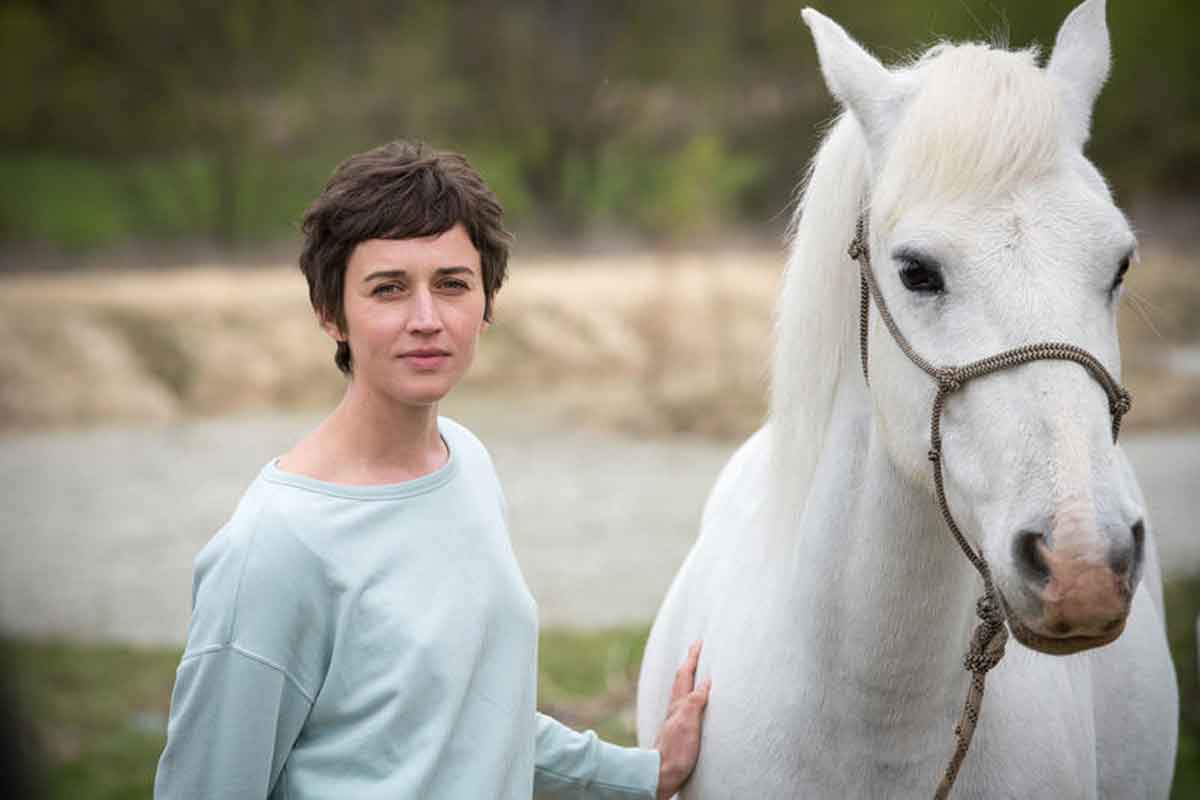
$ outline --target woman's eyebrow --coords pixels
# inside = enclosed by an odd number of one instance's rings
[[[435,272],[435,276],[462,275],[462,274],[473,275],[475,270],[468,266],[449,266],[438,268]]]
[[[398,278],[407,278],[408,272],[402,269],[392,269],[390,270],[379,270],[369,273],[363,280],[364,284],[374,280]],[[448,266],[435,269],[435,276],[459,275],[462,274],[473,275],[476,271],[468,266]]]
[[[378,279],[399,278],[407,278],[407,271],[400,269],[393,269],[391,270],[380,270],[369,273],[363,280],[364,284]]]

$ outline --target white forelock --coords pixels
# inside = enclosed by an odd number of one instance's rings
[[[1067,141],[1059,86],[1036,64],[1036,50],[1008,51],[980,44],[936,45],[907,70],[914,74],[916,88],[891,136],[873,187],[874,220],[888,228],[916,204],[950,202],[975,195],[982,201],[1007,193],[1017,185],[1051,172],[1059,160]]]

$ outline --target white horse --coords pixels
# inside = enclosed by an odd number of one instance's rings
[[[691,798],[878,798],[931,796],[949,759],[969,679],[962,664],[982,583],[947,531],[937,505],[929,465],[931,404],[938,386],[901,352],[871,305],[869,385],[858,362],[858,268],[846,252],[864,210],[875,273],[888,307],[915,350],[935,365],[963,364],[1029,342],[1060,341],[1082,346],[1120,379],[1116,311],[1135,237],[1097,170],[1083,155],[1092,106],[1110,68],[1103,0],[1087,0],[1065,20],[1045,69],[1033,52],[1009,52],[981,45],[937,46],[908,66],[887,70],[826,16],[805,9],[826,84],[845,110],[815,157],[799,209],[778,314],[770,420],[731,457],[707,502],[699,537],[669,591],[647,644],[638,697],[638,738],[648,746],[664,716],[674,670],[691,640],[705,640],[699,675],[713,678],[698,767],[682,795]],[[971,381],[947,399],[942,427],[947,500],[962,530],[987,559],[1018,639],[989,678],[979,727],[953,792],[963,798],[1164,798],[1169,791],[1175,755],[1178,696],[1164,631],[1160,568],[1136,477],[1112,435],[1105,393],[1088,371],[1068,361],[1035,361]]]

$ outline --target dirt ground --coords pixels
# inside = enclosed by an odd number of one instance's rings
[[[14,633],[150,643],[181,643],[189,614],[192,558],[231,512],[242,491],[260,468],[318,421],[312,414],[276,414],[185,422],[149,427],[111,426],[82,431],[10,433],[0,438],[0,503],[8,519],[0,545],[0,629]],[[589,627],[649,622],[696,534],[703,499],[735,443],[687,436],[648,438],[557,423],[534,408],[465,393],[442,410],[473,428],[491,449],[509,499],[513,539],[526,579],[540,606],[543,625]],[[1138,468],[1166,569],[1174,575],[1200,571],[1200,490],[1200,433],[1131,435],[1123,442]]]

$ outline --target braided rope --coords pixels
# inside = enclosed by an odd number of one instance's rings
[[[981,712],[987,672],[998,664],[1004,654],[1008,637],[1003,610],[997,604],[989,586],[988,592],[977,600],[977,615],[980,621],[974,630],[968,652],[964,659],[964,668],[972,674],[966,699],[958,722],[955,726],[956,746],[934,796],[936,800],[946,800],[968,751]]]
[[[1104,389],[1109,399],[1109,410],[1113,420],[1113,442],[1117,441],[1122,418],[1132,407],[1132,396],[1116,381],[1099,360],[1080,347],[1070,344],[1054,342],[1025,345],[958,367],[937,367],[915,351],[899,328],[884,301],[871,266],[865,219],[861,216],[856,225],[855,237],[848,249],[848,255],[860,264],[861,297],[860,302],[860,351],[864,376],[868,381],[868,317],[869,301],[873,297],[887,328],[904,354],[950,393],[957,391],[968,380],[1010,367],[1036,360],[1070,360],[1088,369]]]
[[[935,366],[916,352],[898,327],[882,297],[870,263],[865,216],[860,216],[847,254],[860,265],[860,354],[864,379],[869,383],[868,316],[872,296],[885,324],[899,348],[909,359],[937,382],[938,389],[932,406],[929,456],[932,466],[936,496],[943,517],[957,544],[984,581],[984,594],[977,601],[977,622],[964,662],[964,668],[972,675],[959,722],[955,726],[956,747],[935,793],[935,800],[947,799],[968,751],[981,711],[987,673],[1003,658],[1008,637],[1005,609],[994,586],[988,565],[982,554],[969,544],[951,514],[945,494],[940,423],[947,397],[975,378],[1035,360],[1067,360],[1082,365],[1102,385],[1108,397],[1114,444],[1118,439],[1122,418],[1131,408],[1132,398],[1095,357],[1076,345],[1054,342],[1025,345],[960,366]]]

